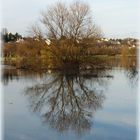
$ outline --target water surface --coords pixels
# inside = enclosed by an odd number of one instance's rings
[[[48,71],[42,74],[28,71],[18,70],[13,67],[3,66],[3,73],[2,77],[4,100],[4,140],[66,140],[64,139],[71,140],[94,140],[133,140],[137,139],[137,86],[138,76],[135,63],[131,65],[121,65],[115,62],[111,69],[105,69],[80,72],[81,73],[55,72]]]

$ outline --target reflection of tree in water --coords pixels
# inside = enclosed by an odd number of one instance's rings
[[[138,64],[137,60],[138,61],[137,57],[131,57],[133,58],[126,57],[124,58],[122,58],[122,62],[121,63],[124,69],[125,69],[125,73],[127,77],[128,79],[129,77],[130,85],[132,85],[133,86],[137,84],[138,80],[138,67],[137,62]]]
[[[1,77],[2,82],[4,85],[8,85],[11,81],[15,80],[18,81],[22,78],[26,78],[33,79],[34,77],[39,78],[41,78],[42,74],[41,73],[37,73],[35,72],[22,70],[13,68],[7,68],[9,69],[5,68],[3,69],[2,70],[2,79]]]
[[[9,85],[7,84],[15,78],[17,79],[15,80],[19,80],[18,73],[17,75],[17,70],[13,69],[4,69],[2,72],[2,81],[4,85]]]
[[[138,82],[138,71],[135,65],[134,67],[132,67],[128,70],[125,71],[126,75],[129,80],[128,81],[130,82],[130,86],[133,86],[131,87],[137,86]]]
[[[50,123],[49,124],[52,128],[56,128],[58,131],[62,132],[70,129],[74,131],[78,134],[81,134],[86,131],[90,130],[91,126],[91,119],[93,116],[94,111],[95,111],[99,108],[101,108],[104,97],[104,95],[100,92],[102,91],[98,91],[92,87],[92,89],[88,87],[87,83],[91,81],[95,81],[92,83],[96,83],[100,80],[98,76],[95,78],[87,80],[84,76],[64,74],[57,74],[59,73],[49,76],[48,75],[46,80],[41,83],[29,88],[26,90],[26,94],[29,95],[31,102],[31,107],[35,113],[39,111],[42,115],[46,123]],[[106,79],[104,78],[100,78],[104,80]]]

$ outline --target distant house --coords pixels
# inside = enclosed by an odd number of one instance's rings
[[[19,39],[15,42],[19,43],[24,41],[24,39]]]
[[[45,39],[45,43],[48,45],[52,44],[51,43],[51,40],[47,39]]]
[[[118,41],[115,43],[118,45],[122,44]]]
[[[110,40],[106,38],[101,38],[101,42],[102,41],[108,42]]]

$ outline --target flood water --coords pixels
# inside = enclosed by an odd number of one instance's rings
[[[136,62],[130,62],[129,64],[121,62],[113,62],[110,69],[104,69],[72,73],[66,72],[55,72],[49,71],[42,73],[40,73],[18,70],[13,67],[7,66],[2,66],[3,72],[2,78],[4,101],[4,127],[3,125],[4,133],[4,140],[94,140],[137,140],[137,98],[138,94],[137,91],[138,73],[136,69]]]

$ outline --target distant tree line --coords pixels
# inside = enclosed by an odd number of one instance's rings
[[[9,31],[5,28],[2,30],[1,37],[4,42],[17,41],[18,39],[22,39],[22,36],[16,32],[15,34],[14,34],[10,32],[7,32]]]

